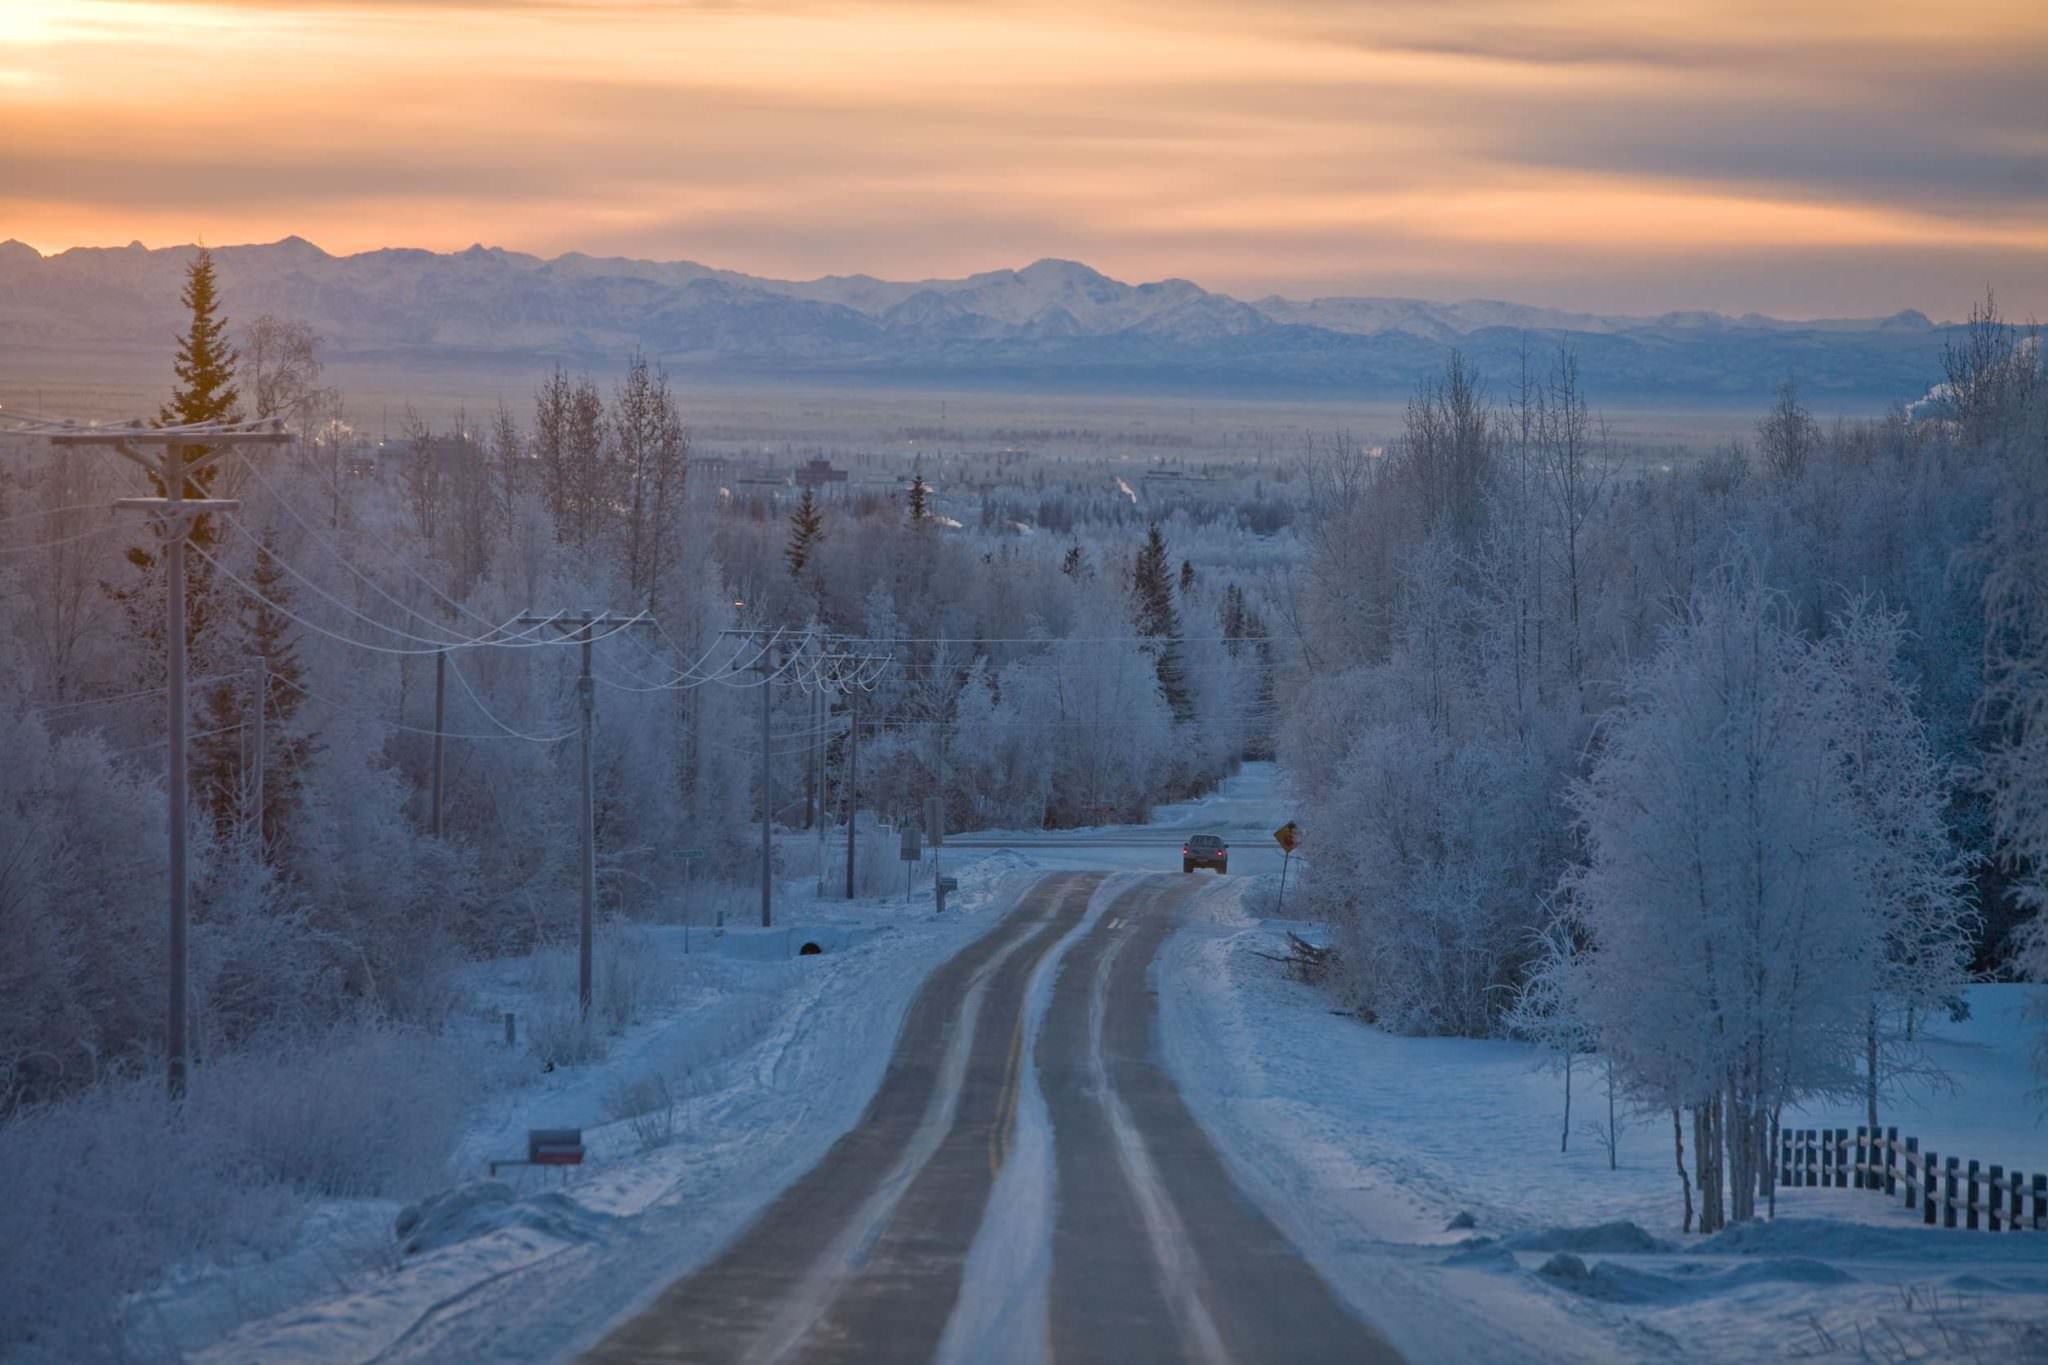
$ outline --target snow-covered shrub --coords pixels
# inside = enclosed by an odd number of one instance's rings
[[[678,1117],[678,1099],[668,1079],[660,1073],[650,1072],[633,1081],[616,1084],[606,1095],[606,1113],[612,1121],[626,1121],[643,1151],[666,1145],[674,1139]]]
[[[1529,770],[1515,749],[1488,741],[1451,742],[1417,716],[1370,727],[1353,739],[1339,784],[1316,813],[1308,832],[1316,847],[1305,889],[1336,930],[1344,989],[1355,1007],[1397,1032],[1483,1035],[1490,1032],[1525,952],[1528,930],[1538,917],[1540,890],[1520,857],[1541,835],[1532,828],[1531,788],[1540,793],[1543,773]]]
[[[863,825],[855,842],[854,857],[854,893],[856,898],[902,897],[908,886],[929,885],[928,862],[916,864],[910,877],[906,879],[905,865],[900,857],[900,832]],[[828,855],[829,870],[826,879],[827,898],[841,898],[845,890],[844,842],[839,841],[836,848],[836,858]]]
[[[535,1058],[548,1067],[583,1064],[602,1060],[607,1053],[607,1036],[593,1009],[590,1015],[581,1010],[573,984],[565,997],[559,993],[537,1007],[525,1021],[529,1050]]]
[[[302,1201],[285,1184],[260,1178],[232,1128],[167,1100],[160,1075],[107,1080],[67,1101],[22,1112],[0,1126],[0,1333],[0,1357],[58,1362],[125,1358],[127,1329],[120,1298],[147,1287],[176,1264],[281,1248],[290,1235],[290,1216]]]
[[[645,1011],[668,1004],[674,994],[646,929],[616,920],[603,926],[595,936],[593,956],[593,1005],[605,1030],[615,1036],[642,1018]]]
[[[161,789],[132,766],[118,762],[97,734],[54,737],[40,718],[9,706],[0,711],[0,891],[0,1085],[0,1115],[15,1094],[33,1098],[91,1082],[100,1067],[156,1048],[161,1038],[165,925],[162,872],[167,846]]]
[[[281,1250],[294,1235],[295,1216],[310,1199],[335,1196],[410,1197],[444,1182],[465,1109],[489,1078],[488,1049],[406,1026],[365,1020],[205,1059],[193,1069],[187,1099],[171,1102],[158,1072],[111,1078],[61,1102],[24,1109],[0,1125],[0,1334],[0,1358],[59,1361],[122,1359],[153,1352],[148,1321],[131,1321],[122,1297],[153,1285],[176,1266]]]
[[[608,1037],[620,1034],[650,1011],[671,1002],[674,992],[646,928],[616,918],[594,926],[592,965],[592,1006],[586,1019],[579,1004],[579,950],[572,944],[548,947],[531,954],[525,973],[525,989],[541,999],[525,1023],[529,1047],[535,1057],[548,1065],[575,1065],[600,1060],[606,1055]]]
[[[478,932],[479,907],[474,856],[453,843],[424,836],[405,815],[405,790],[397,773],[358,754],[347,755],[330,750],[315,757],[307,777],[307,820],[294,870],[309,911],[309,923],[336,959],[350,991],[402,1019],[438,1024],[454,1002],[453,976]]]
[[[194,1073],[190,1105],[227,1128],[247,1156],[248,1170],[260,1179],[278,1181],[299,1192],[331,1197],[396,1196],[427,1188],[446,1176],[446,1163],[459,1138],[464,1112],[488,1086],[493,1052],[485,1044],[400,1023],[370,1020],[274,1041],[211,1061]]]

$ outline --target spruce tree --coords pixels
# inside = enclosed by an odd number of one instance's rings
[[[1061,563],[1061,572],[1071,578],[1077,578],[1087,576],[1089,568],[1087,557],[1077,538],[1070,546]]]
[[[238,355],[227,339],[227,322],[218,315],[218,285],[211,254],[202,247],[188,269],[182,300],[192,316],[186,335],[179,340],[174,369],[178,382],[170,401],[159,410],[159,424],[169,426],[240,421],[239,392],[234,378]],[[188,472],[183,497],[210,497],[218,464],[205,464]],[[195,518],[188,543],[211,550],[218,541],[208,517]],[[211,450],[206,446],[183,447],[183,457],[188,468],[203,461]],[[151,481],[159,497],[168,494],[154,474]]]
[[[914,472],[913,479],[909,489],[909,519],[914,526],[923,524],[930,516],[928,487],[923,479],[921,469]]]
[[[790,518],[790,537],[785,556],[791,579],[800,579],[817,546],[825,537],[823,512],[816,505],[813,488],[806,486],[799,504],[793,511]]]
[[[1246,610],[1240,586],[1233,582],[1226,586],[1218,612],[1219,625],[1229,653],[1234,657],[1239,653],[1241,640],[1245,633],[1244,629]]]
[[[1147,647],[1153,655],[1161,689],[1177,721],[1192,720],[1193,710],[1179,647],[1180,626],[1173,598],[1173,587],[1168,550],[1157,522],[1149,526],[1147,539],[1134,560],[1133,587],[1136,633],[1158,642]]]
[[[1191,592],[1195,584],[1196,577],[1194,568],[1190,560],[1184,559],[1180,569],[1179,579],[1180,589],[1183,595]]]
[[[260,543],[251,581],[266,601],[243,599],[240,623],[246,650],[261,662],[264,677],[266,755],[262,828],[264,848],[277,849],[286,839],[302,788],[304,770],[316,747],[313,738],[300,732],[295,723],[302,701],[303,666],[297,654],[295,625],[286,613],[290,605],[290,589],[285,570],[275,554],[274,534],[266,532]]]
[[[266,854],[285,843],[300,795],[305,765],[315,749],[311,738],[296,732],[293,724],[303,700],[303,672],[289,615],[291,585],[276,555],[274,536],[266,531],[259,544],[251,581],[264,600],[244,597],[235,627],[234,657],[240,671],[207,689],[192,778],[218,837],[228,839],[249,816],[257,751],[256,703],[263,701],[263,790],[260,817],[261,845]]]
[[[209,422],[233,422],[241,419],[235,373],[237,354],[227,340],[228,324],[219,314],[218,284],[211,253],[201,248],[188,268],[182,301],[191,314],[188,330],[178,341],[174,372],[178,381],[171,398],[158,412],[158,425],[175,426]],[[145,575],[142,584],[109,591],[122,605],[134,636],[145,643],[142,682],[151,687],[162,682],[164,617],[159,546],[131,546],[126,558]],[[190,657],[199,661],[219,611],[210,564],[198,554],[185,554],[186,605],[186,646]],[[208,446],[181,447],[186,470],[181,497],[210,498],[219,465],[203,462],[211,452]],[[192,517],[186,536],[187,546],[212,555],[220,540],[211,516]],[[153,469],[147,477],[153,495],[166,497],[170,490]]]

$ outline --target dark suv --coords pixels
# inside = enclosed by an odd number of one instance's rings
[[[1190,837],[1183,848],[1183,873],[1190,873],[1198,867],[1212,867],[1220,874],[1227,873],[1228,846],[1218,835],[1201,834]]]

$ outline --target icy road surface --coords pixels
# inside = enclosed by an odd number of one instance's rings
[[[714,1262],[671,1287],[584,1357],[597,1365],[686,1360],[841,1361],[933,1358],[956,1310],[988,1320],[1012,1306],[1020,1334],[972,1343],[972,1359],[1393,1361],[1393,1351],[1347,1310],[1266,1216],[1239,1192],[1158,1062],[1148,970],[1193,887],[1178,875],[1149,877],[1089,909],[1102,876],[1064,873],[1043,879],[999,932],[964,950],[935,973],[913,1004],[882,1086],[861,1122]],[[1041,966],[1068,944],[1036,1043],[1034,1072],[1050,1118],[1056,1185],[1037,1193],[1051,1204],[1049,1279],[977,1277],[962,1290],[976,1238],[1014,1234],[983,1219],[1017,1133],[1030,983]]]

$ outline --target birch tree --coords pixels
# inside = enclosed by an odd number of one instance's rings
[[[1931,953],[1955,952],[1956,918],[1920,919],[1918,908],[1949,883],[1955,860],[1939,827],[1939,775],[1903,729],[1880,756],[1857,762],[1859,734],[1884,725],[1897,683],[1855,675],[1842,649],[1814,646],[1791,628],[1787,605],[1745,564],[1703,587],[1652,658],[1630,673],[1619,705],[1603,724],[1601,757],[1569,794],[1588,853],[1568,885],[1595,944],[1585,1006],[1626,1081],[1645,1103],[1692,1110],[1702,1233],[1753,1215],[1759,1189],[1768,1189],[1770,1119],[1785,1105],[1811,1095],[1854,1093],[1872,1004],[1896,983],[1886,942],[1893,933],[1932,932]],[[1885,651],[1866,634],[1854,648],[1876,661]]]

